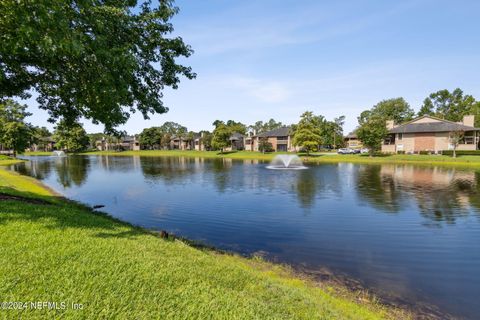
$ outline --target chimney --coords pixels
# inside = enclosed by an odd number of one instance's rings
[[[474,115],[467,115],[463,117],[463,125],[467,126],[474,127],[475,117]]]
[[[388,130],[393,129],[395,127],[394,122],[393,120],[387,120],[386,122],[386,126]]]
[[[204,136],[204,132],[202,130],[201,134],[201,138],[205,137]]]
[[[253,132],[253,136],[256,136],[256,129],[254,129]]]

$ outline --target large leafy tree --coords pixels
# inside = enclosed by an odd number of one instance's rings
[[[179,37],[169,37],[173,30],[170,20],[178,11],[171,0],[160,0],[156,6],[151,1],[121,0],[85,0],[58,1],[52,0],[1,0],[0,5],[0,98],[18,96],[26,98],[32,90],[38,93],[39,107],[48,111],[52,121],[62,117],[67,124],[74,124],[81,116],[90,119],[95,123],[104,123],[106,131],[113,131],[117,125],[125,123],[132,112],[140,111],[146,119],[150,114],[167,112],[168,108],[162,103],[162,92],[165,87],[177,88],[182,75],[190,79],[196,77],[190,68],[177,63],[178,58],[191,56],[193,50]]]
[[[260,121],[255,122],[255,124],[249,126],[248,129],[249,129],[256,132],[257,134],[260,133],[272,130],[277,129],[283,126],[282,122],[278,122],[276,121],[272,118],[266,122]]]
[[[56,147],[64,150],[68,152],[77,152],[85,150],[89,144],[89,138],[86,133],[86,132],[80,123],[76,122],[72,124],[65,122],[67,121],[61,120],[58,124],[55,129],[54,135],[54,139],[56,142]]]
[[[160,127],[149,127],[151,128],[146,128],[140,133],[139,140],[140,144],[144,147],[148,149],[153,149],[158,146],[161,145],[161,141],[163,136],[165,133]]]
[[[245,135],[247,130],[247,126],[244,124],[240,122],[237,122],[233,120],[228,120],[226,124],[231,133],[239,133]]]
[[[448,90],[440,90],[429,95],[424,101],[418,115],[431,115],[448,120],[457,122],[462,121],[464,115],[476,115],[476,120],[475,122],[476,126],[480,126],[480,102],[475,99],[472,95],[465,95],[460,88],[457,88],[451,92]]]
[[[222,154],[224,150],[229,144],[229,139],[232,133],[232,130],[222,121],[216,120],[214,123],[215,128],[213,132],[212,143],[211,141],[212,147],[212,148],[216,150],[220,150]]]
[[[26,111],[27,107],[26,105],[22,105],[10,99],[0,102],[0,144],[2,144],[5,149],[12,150],[15,158],[18,152],[22,152],[28,147],[32,140],[33,128],[30,124],[25,123],[25,118],[31,115],[30,113]]]
[[[384,138],[387,136],[388,132],[386,125],[385,119],[386,118],[376,114],[367,118],[363,118],[359,117],[359,126],[356,131],[358,137],[362,142],[365,147],[369,148],[370,156],[373,156],[374,152],[380,149]]]
[[[393,120],[397,124],[412,120],[415,114],[413,109],[410,106],[402,97],[384,100],[383,100],[377,104],[371,109],[365,111],[361,113],[359,120],[366,121],[371,117],[378,118],[382,118],[386,121],[387,120]]]
[[[305,150],[308,154],[313,151],[317,151],[320,144],[322,144],[322,125],[324,121],[323,116],[315,116],[313,112],[307,111],[302,114],[299,123],[295,126],[295,130],[293,138],[293,145],[300,147]]]
[[[205,150],[210,150],[212,149],[212,145],[213,135],[211,132],[204,130],[202,131],[200,131],[201,139],[201,143],[202,143]]]

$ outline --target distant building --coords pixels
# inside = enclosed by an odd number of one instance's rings
[[[457,150],[478,150],[480,141],[480,128],[474,128],[474,115],[464,117],[462,122],[454,122],[426,115],[400,125],[396,125],[391,121],[387,121],[386,125],[389,132],[382,145],[382,152],[391,153],[403,152],[408,153],[417,153],[421,151],[428,151],[433,153],[437,153],[446,150],[452,150],[453,146],[450,139],[452,133],[460,131],[464,133],[464,137],[461,142],[457,147]]]
[[[192,138],[191,138],[180,136],[172,136],[170,143],[170,149],[177,150],[195,150],[195,141],[198,136],[196,135]]]
[[[39,138],[38,142],[34,144],[33,144],[26,150],[28,151],[35,152],[39,151],[50,152],[54,150],[55,150],[55,142],[52,136],[48,137],[43,137]]]
[[[203,139],[204,135],[203,131],[202,133],[195,136],[194,141],[194,149],[197,151],[204,151],[206,150]]]
[[[345,144],[346,147],[352,149],[361,149],[363,146],[362,142],[359,139],[356,133],[355,132],[351,132],[344,138]]]
[[[261,139],[265,139],[266,141],[270,142],[274,151],[279,152],[285,152],[296,151],[295,147],[292,144],[292,140],[293,136],[290,127],[283,127],[276,129],[272,130],[258,134],[254,134],[246,137],[244,137],[244,142],[245,150],[252,151],[259,151],[259,146]]]
[[[120,151],[140,151],[140,143],[135,136],[125,136],[118,139],[112,138],[108,138],[104,137],[101,139],[96,141],[96,148],[100,151],[109,151],[113,150]]]
[[[230,144],[226,149],[226,151],[240,150],[244,150],[245,148],[245,140],[244,142],[245,136],[239,133],[236,132],[232,134],[229,139]]]

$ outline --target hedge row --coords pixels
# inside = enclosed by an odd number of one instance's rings
[[[457,150],[456,153],[458,156],[465,155],[473,155],[480,156],[480,150]],[[445,150],[441,152],[443,155],[452,156],[453,154],[453,150]]]

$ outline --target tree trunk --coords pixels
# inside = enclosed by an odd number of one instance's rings
[[[456,158],[456,148],[454,148],[453,151],[453,158]]]

